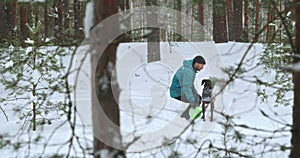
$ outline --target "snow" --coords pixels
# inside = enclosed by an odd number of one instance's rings
[[[41,74],[38,69],[34,69],[32,73],[32,80],[34,84],[38,83],[41,77]]]
[[[38,99],[37,97],[32,95],[32,93],[30,93],[28,94],[29,102],[32,102],[37,103]]]
[[[201,43],[197,42],[191,43],[161,43],[161,61],[152,63],[146,63],[147,54],[145,53],[147,49],[146,43],[123,44],[119,46],[118,58],[116,67],[119,80],[119,84],[121,89],[120,102],[121,117],[126,118],[121,121],[121,129],[124,131],[124,135],[130,135],[131,132],[135,131],[135,135],[141,136],[140,141],[132,145],[130,151],[142,150],[144,148],[154,147],[162,144],[163,138],[171,139],[181,133],[183,129],[187,126],[189,122],[183,120],[177,115],[180,111],[182,112],[186,104],[175,101],[169,98],[169,94],[168,90],[172,77],[176,70],[181,66],[184,59],[190,59],[197,55],[201,54],[207,57],[207,66],[203,68],[203,73],[198,73],[195,82],[197,88],[200,88],[201,79],[211,77],[224,78],[224,73],[221,72],[222,62],[218,55],[218,50],[213,42],[205,42]],[[207,127],[203,128],[199,128],[199,134],[204,135],[208,133],[207,129],[214,127],[208,123]],[[221,103],[215,108],[222,109],[223,107],[220,99],[216,101]],[[122,140],[130,142],[132,138],[129,137]],[[147,144],[149,138],[156,140]],[[131,119],[131,116],[137,116],[138,118]],[[141,125],[140,127],[136,127],[136,125]],[[218,66],[214,66],[217,62]],[[150,117],[154,119],[149,119]]]
[[[220,44],[216,44],[216,49],[213,47],[209,47],[211,43],[206,42],[202,43],[171,43],[169,48],[167,43],[161,43],[161,48],[162,52],[161,61],[152,63],[146,63],[146,45],[142,43],[133,43],[119,45],[117,68],[120,86],[122,90],[120,96],[121,126],[124,143],[131,142],[137,135],[141,138],[129,147],[128,152],[137,152],[156,147],[162,144],[166,140],[178,136],[189,123],[178,116],[187,105],[170,98],[168,95],[168,86],[171,82],[172,76],[180,65],[183,59],[190,59],[200,53],[206,58],[208,63],[202,71],[198,73],[195,83],[200,95],[202,87],[199,84],[202,79],[212,77],[222,78],[220,69],[227,67],[237,67],[240,60],[250,44],[238,43],[232,42]],[[282,114],[280,118],[283,122],[291,124],[291,107],[274,107],[271,99],[266,103],[261,103],[256,93],[259,87],[258,85],[237,79],[227,87],[223,97],[217,97],[216,108],[234,117],[237,124],[245,124],[253,128],[274,130],[282,126],[262,115],[261,110],[275,117],[275,112]],[[204,122],[198,121],[194,126],[183,134],[180,138],[196,138],[200,141],[206,139],[210,139],[217,144],[222,144],[218,138],[221,134],[222,130],[221,126],[215,122],[223,121],[224,118],[214,114],[214,122]],[[259,56],[263,51],[263,45],[259,44],[255,44],[243,63],[243,68],[247,70],[257,66]],[[264,66],[261,65],[256,68],[243,74],[243,77],[252,79],[257,76],[264,81],[272,81],[272,71],[265,71]],[[187,157],[196,150],[188,150],[188,145],[184,146],[178,144],[177,150],[182,152],[183,157]],[[244,129],[239,130],[246,135],[269,135],[263,132]],[[270,143],[289,144],[291,138],[287,137],[283,139],[270,140]],[[262,151],[261,146],[257,145],[257,147],[250,146],[255,151]],[[215,59],[218,52],[222,56],[221,60]],[[132,157],[139,157],[139,154],[128,154]],[[209,119],[209,107],[205,116]],[[289,153],[278,153],[286,157]],[[271,87],[266,90],[272,93]],[[135,137],[129,133],[134,132]],[[244,144],[239,145],[249,147]]]
[[[46,38],[45,41],[47,43],[51,41],[49,38]]]
[[[32,92],[20,91],[21,92],[12,91],[9,89],[4,89],[4,86],[0,84],[0,99],[5,98],[9,100],[8,102],[1,102],[0,106],[4,109],[9,121],[8,122],[2,113],[2,111],[0,117],[1,124],[0,126],[1,130],[0,135],[4,135],[9,134],[14,137],[10,137],[9,140],[11,143],[22,140],[24,144],[21,144],[21,149],[17,151],[13,149],[12,144],[5,144],[11,147],[1,149],[1,157],[29,157],[28,154],[29,145],[27,145],[28,140],[33,141],[30,146],[31,152],[30,150],[31,157],[38,157],[42,152],[45,155],[51,155],[57,152],[65,154],[68,150],[68,146],[58,145],[55,144],[63,144],[70,139],[71,133],[69,125],[65,123],[66,124],[60,126],[66,118],[66,116],[61,116],[62,112],[57,110],[52,109],[59,107],[54,104],[62,104],[58,102],[63,102],[65,98],[64,94],[55,93],[48,97],[46,101],[33,95]],[[43,90],[44,88],[49,86],[45,79],[54,78],[60,74],[51,72],[42,76],[40,71],[36,69],[30,69],[30,71],[26,71],[27,65],[24,65],[24,70],[23,75],[27,77],[31,81],[18,82],[17,86],[24,86],[24,88],[27,84],[29,89],[31,84],[30,82],[35,83],[39,82],[37,86],[36,93],[42,93],[49,94],[51,90]],[[32,103],[40,103],[44,101],[43,107],[39,107],[42,114],[37,117],[37,131],[32,131],[31,119],[32,115]],[[53,52],[58,48],[52,46],[50,47],[41,48],[40,51],[44,53],[43,59],[47,59],[53,56]],[[62,59],[61,63],[67,67],[70,62],[70,56],[67,56]],[[4,77],[8,80],[16,80],[17,76],[6,73]],[[76,132],[81,136],[83,132],[80,130],[82,125],[79,120],[77,124],[79,126]],[[35,143],[33,139],[41,137],[41,142]],[[32,46],[24,49],[28,53],[32,50]],[[70,54],[72,53],[72,48],[64,50]],[[48,143],[49,145],[46,149],[42,143]],[[52,105],[48,105],[48,99],[52,101]],[[19,117],[26,117],[20,121]],[[52,134],[53,131],[57,131],[58,133]],[[50,118],[51,120],[43,119],[45,118]],[[46,123],[43,127],[41,123]],[[72,83],[72,79],[68,79]],[[22,111],[22,114],[17,111]],[[64,74],[65,70],[61,72]],[[3,140],[1,136],[1,143]],[[44,152],[45,149],[49,150]],[[40,60],[36,61],[40,63]],[[11,64],[6,64],[7,66]],[[7,62],[11,63],[11,61]],[[72,152],[73,156],[74,152]]]
[[[25,40],[25,43],[32,44],[34,44],[34,41],[28,38]]]
[[[228,67],[236,68],[245,51],[250,44],[233,42],[217,44],[213,42],[174,42],[169,43],[161,43],[161,61],[147,63],[146,43],[126,43],[118,45],[117,64],[113,71],[117,72],[117,77],[121,92],[119,101],[120,111],[121,133],[123,137],[123,143],[127,145],[136,138],[140,137],[127,149],[127,156],[132,158],[139,157],[162,157],[170,154],[176,150],[184,157],[193,157],[197,152],[196,148],[209,139],[216,146],[223,146],[222,137],[224,130],[219,122],[224,122],[225,118],[216,113],[212,122],[208,119],[204,122],[199,120],[187,129],[184,129],[191,123],[179,117],[180,113],[184,110],[187,105],[169,97],[168,89],[174,74],[184,59],[190,59],[199,54],[204,56],[207,60],[207,64],[201,72],[197,73],[195,85],[201,95],[202,88],[200,84],[202,79],[211,77],[223,80],[229,78],[221,69]],[[234,116],[233,122],[240,125],[246,125],[253,128],[273,131],[284,127],[280,122],[292,125],[292,108],[283,106],[274,107],[275,96],[270,96],[267,102],[263,102],[257,97],[258,85],[236,78],[216,99],[216,110]],[[70,80],[77,88],[74,94],[79,117],[84,123],[86,129],[78,128],[76,132],[78,136],[85,136],[92,141],[93,136],[90,132],[92,128],[91,107],[90,61],[86,60],[82,65],[82,72],[76,81]],[[257,137],[246,139],[248,143],[261,140],[259,136],[274,137],[265,141],[271,146],[264,146],[259,144],[255,146],[233,141],[231,137],[227,138],[229,142],[228,146],[240,149],[249,149],[248,153],[262,157],[288,157],[289,151],[270,152],[259,156],[259,152],[273,148],[272,144],[290,146],[290,132],[287,127],[287,132],[277,132],[271,133],[243,128],[238,128],[243,135],[257,135]],[[49,142],[49,146],[44,154],[49,155],[53,153],[66,154],[68,147],[51,146],[51,144],[58,144],[67,141],[70,135],[70,128],[66,123],[51,137],[53,130],[62,122],[58,121],[44,127],[36,132],[29,132],[18,139],[27,140],[29,136],[33,138],[41,134],[43,142]],[[243,63],[243,69],[250,70],[240,75],[244,78],[254,80],[256,76],[263,81],[273,81],[275,72],[271,70],[266,71],[263,65],[257,66],[259,56],[263,51],[263,44],[255,44]],[[9,118],[9,123],[1,116],[0,134],[17,131],[20,127],[18,120],[10,109],[6,107]],[[39,155],[43,149],[42,145],[31,145],[32,155]],[[176,137],[173,146],[149,150],[169,141]],[[85,54],[77,54],[74,64],[79,66]],[[11,157],[12,150],[2,150],[2,156]],[[25,149],[13,154],[13,156],[26,156]],[[214,93],[218,93],[224,84],[219,84],[214,88]],[[40,72],[33,72],[33,79],[38,80],[40,76]],[[105,157],[109,155],[108,151],[103,150],[97,153]],[[36,96],[28,95],[30,101],[37,102]],[[207,153],[207,148],[205,152],[201,152],[197,157],[205,157]],[[186,142],[190,140],[196,139],[194,146]],[[274,89],[267,88],[267,93],[271,95]],[[208,106],[206,118],[209,118],[210,108]],[[5,66],[9,67],[13,66],[10,60]],[[85,52],[86,48],[81,47],[79,52]],[[92,146],[92,142],[87,142],[88,146]],[[82,151],[76,145],[77,152]],[[70,56],[63,60],[70,61]],[[53,100],[59,100],[62,98],[58,97]],[[139,152],[147,149],[147,152]],[[83,124],[78,121],[79,126]],[[91,57],[87,55],[87,60]],[[277,122],[271,119],[279,120]]]
[[[14,50],[14,46],[12,45],[10,45],[8,51],[11,52]]]
[[[3,66],[6,68],[12,67],[14,63],[12,62],[14,61],[10,61],[8,62]]]

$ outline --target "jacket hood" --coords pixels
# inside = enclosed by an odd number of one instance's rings
[[[193,67],[193,60],[184,60],[183,63],[183,67],[189,68],[195,71],[196,72],[197,72]]]

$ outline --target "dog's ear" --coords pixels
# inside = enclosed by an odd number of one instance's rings
[[[201,84],[202,86],[205,82],[205,79],[203,79]]]
[[[206,87],[212,88],[212,83],[210,79],[203,79],[201,85],[208,86]]]
[[[207,83],[210,88],[214,87],[213,86],[211,80],[208,80]]]
[[[202,83],[201,85],[205,84],[211,80],[205,79],[204,80],[203,78]]]

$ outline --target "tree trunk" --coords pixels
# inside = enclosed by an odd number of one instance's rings
[[[74,13],[74,33],[75,33],[74,35],[76,39],[80,37],[79,30],[80,32],[79,28],[80,30],[80,16],[81,18],[80,11],[80,0],[74,0],[74,7],[73,5]]]
[[[232,0],[227,0],[227,15],[228,25],[228,29],[229,41],[233,41],[234,39],[234,33],[233,18],[233,13],[232,4]]]
[[[7,36],[10,41],[14,38],[16,34],[15,30],[16,24],[16,0],[12,0],[10,1],[6,1],[6,9],[7,21],[6,25],[7,24],[8,36]]]
[[[270,39],[269,39],[271,35],[270,36],[271,32],[270,34],[271,30],[271,29],[270,25],[268,25],[266,31],[266,42],[269,42]],[[267,23],[271,23],[270,22],[272,18],[270,11],[270,9],[267,14]]]
[[[255,34],[259,33],[258,32],[259,22],[259,14],[260,4],[260,0],[256,0],[255,7]],[[258,41],[253,41],[256,42]]]
[[[130,9],[130,0],[119,0],[119,3],[118,1],[120,9],[125,11],[129,9]],[[132,31],[129,31],[125,33],[124,38],[125,36],[124,42],[133,42],[133,40],[132,35],[133,35]],[[132,21],[131,18],[132,20],[132,16],[130,19],[129,17],[126,21],[131,25]]]
[[[197,11],[198,9],[198,20],[202,27],[203,28],[196,29],[200,31],[197,32],[198,35],[200,37],[195,39],[199,39],[200,41],[204,41],[205,37],[204,24],[204,17],[205,19],[204,14],[204,2],[202,1],[200,2],[198,2]]]
[[[294,91],[294,98],[293,117],[292,136],[292,141],[291,139],[292,146],[291,155],[290,153],[290,158],[295,158],[299,157],[300,153],[300,96],[299,98],[300,90],[300,74],[299,72],[295,72],[293,73]],[[300,55],[300,0],[294,0],[295,4],[296,17],[295,22],[296,20],[296,47],[295,51],[296,55]],[[294,62],[299,62],[300,60],[296,56]]]
[[[234,39],[236,41],[242,41],[243,30],[242,23],[242,14],[243,16],[242,12],[243,2],[242,0],[233,0],[233,17]]]
[[[26,25],[27,22],[28,24],[28,5],[30,4],[26,3],[21,3],[20,6],[20,15],[23,15],[21,16],[20,17],[20,41],[21,45],[23,45],[24,47],[25,42],[24,42],[26,38],[29,38],[29,31]]]
[[[63,28],[62,29],[63,22],[62,7],[62,1],[61,0],[57,0],[56,5],[58,18],[56,18],[55,23],[59,30],[59,32],[61,32]]]
[[[160,59],[160,30],[161,29],[157,28],[149,27],[147,28],[151,30],[151,32],[147,38],[147,53],[148,51],[147,59],[148,63],[161,60]],[[158,17],[157,13],[150,13],[150,15],[147,11],[147,24],[151,24],[156,25],[158,24]],[[155,0],[146,0],[146,6],[155,6],[157,5],[157,1]]]
[[[199,2],[198,5],[198,10],[199,18],[198,16],[199,22],[203,27],[204,23],[204,9],[203,2]]]
[[[64,42],[65,37],[63,35],[63,29],[62,25],[63,27],[63,23],[62,6],[62,0],[55,0],[55,12],[57,15],[57,16],[54,21],[55,25],[55,35],[57,43]]]
[[[224,0],[213,0],[213,38],[216,43],[228,42],[227,28],[226,17],[226,1]]]
[[[63,28],[65,29],[69,29],[69,21],[70,23],[69,17],[70,19],[69,10],[69,0],[63,0],[62,5],[63,20],[64,21],[63,24],[64,22]]]
[[[105,48],[107,42],[112,40],[100,35],[94,35],[98,42],[93,45],[94,52],[100,52],[97,50],[104,50],[103,54],[99,53],[95,53],[91,56],[92,66],[92,73],[94,76],[93,86],[97,92],[95,95],[93,92],[92,105],[92,114],[94,137],[94,157],[100,157],[99,153],[104,150],[108,151],[112,157],[125,157],[124,151],[117,149],[106,144],[100,140],[98,136],[104,137],[111,143],[116,144],[119,148],[122,146],[121,135],[119,129],[114,129],[109,127],[103,120],[108,119],[115,125],[119,127],[120,125],[118,98],[119,98],[119,91],[113,93],[111,89],[118,90],[118,85],[111,69],[115,65],[116,61],[116,52],[119,41],[114,41]],[[118,11],[118,0],[103,0],[101,1],[94,1],[94,26],[106,18],[112,15]],[[112,34],[119,28],[119,21],[115,21],[113,26],[106,30],[101,30],[111,34]],[[107,79],[108,83],[100,83],[100,79],[104,79],[103,78]],[[106,115],[101,114],[102,109]],[[100,104],[99,106],[98,101]]]
[[[0,4],[0,20],[2,24],[0,26],[0,42],[3,43],[7,41],[8,32],[7,27],[5,24],[6,24],[7,17],[5,9],[6,7],[5,1],[1,1]]]
[[[49,30],[50,24],[50,22],[48,14],[49,14],[48,12],[49,2],[47,1],[45,1],[44,6],[44,34],[45,38],[48,38],[50,34],[49,32],[50,28]]]
[[[248,18],[249,20],[248,15],[248,8],[249,2],[248,0],[244,0],[244,21],[243,36],[243,41],[247,42],[249,41],[249,37],[248,32],[249,31],[248,28]]]
[[[174,39],[175,37],[175,41],[182,41],[182,36],[178,34],[178,33],[182,31],[181,29],[182,25],[181,27],[182,23],[181,23],[182,21],[181,16],[180,12],[181,14],[181,0],[178,0],[174,3],[176,3],[175,6],[175,10],[176,10],[178,11],[176,17],[177,18],[176,23],[177,21],[176,26],[176,33]]]
[[[205,16],[203,17],[205,17],[204,22],[205,27],[204,27],[207,33],[205,35],[205,39],[209,39],[214,40],[212,39],[213,31],[213,1],[209,1],[205,0],[204,7],[205,12],[204,10],[204,12]]]
[[[172,41],[172,37],[171,39],[168,35],[168,33],[167,29],[161,28],[159,28],[159,32],[160,34],[159,35],[160,41]],[[161,7],[166,7],[170,5],[168,1],[166,1],[166,2],[161,4]]]
[[[78,32],[80,33],[79,36],[79,40],[82,40],[84,37],[84,30],[83,32],[84,25],[85,11],[86,6],[87,2],[88,1],[81,1],[80,4],[80,9],[81,7],[80,11],[80,15],[79,28],[80,31]]]

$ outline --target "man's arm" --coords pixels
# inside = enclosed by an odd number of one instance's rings
[[[193,87],[194,81],[194,75],[190,75],[194,73],[191,72],[187,72],[183,74],[182,85],[182,89],[183,93],[191,104],[199,104],[195,102],[197,101],[196,100],[194,96],[193,90],[194,86]]]

